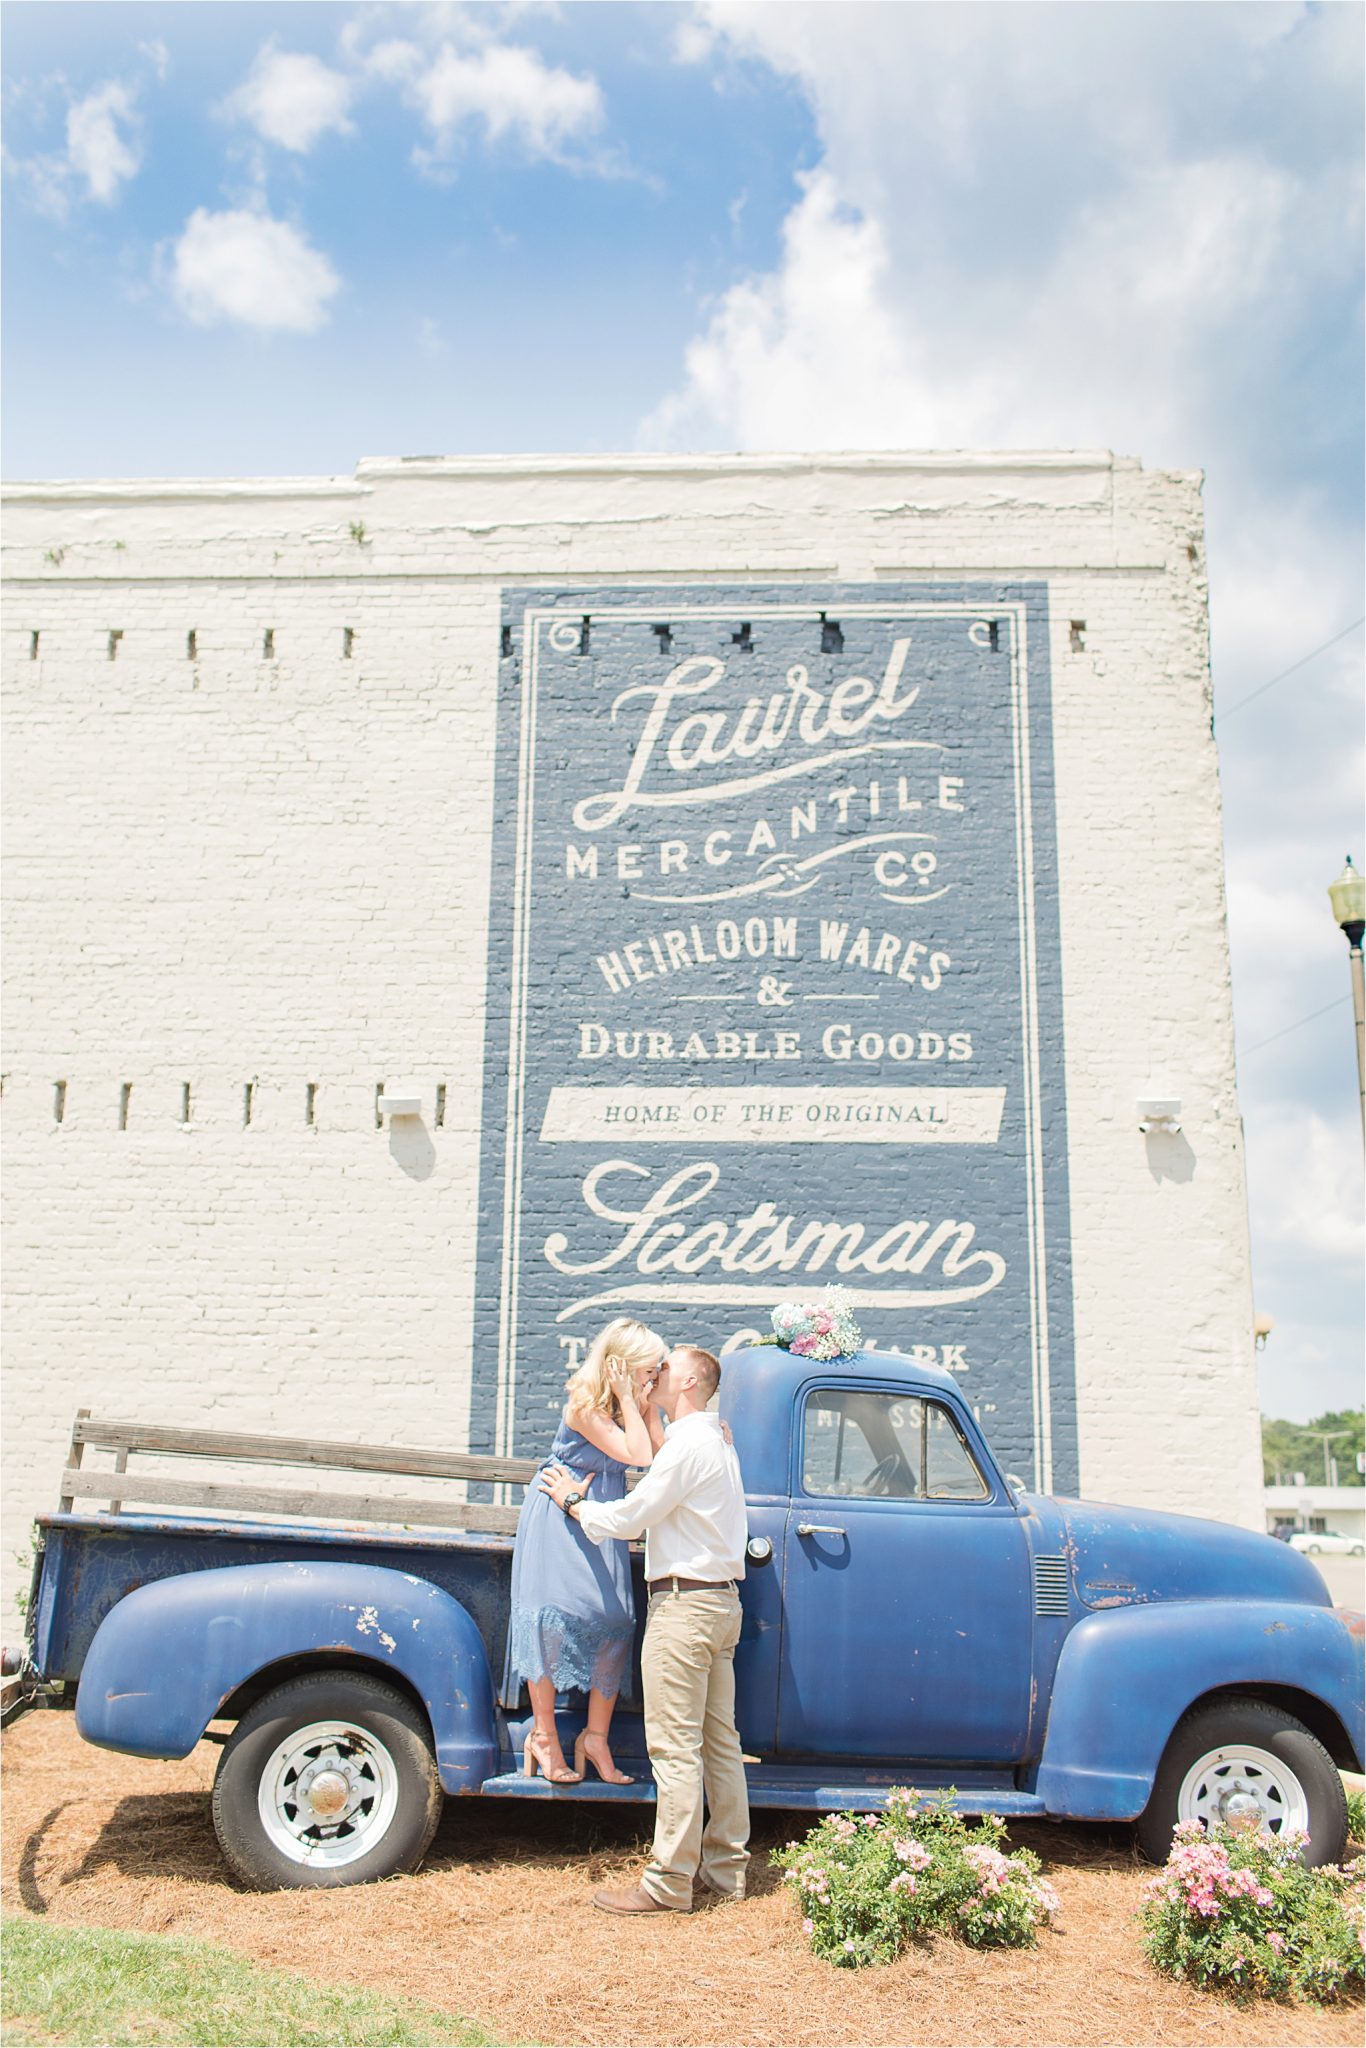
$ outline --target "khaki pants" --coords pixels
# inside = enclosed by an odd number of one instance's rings
[[[645,1735],[657,1791],[657,1815],[652,1857],[641,1881],[651,1896],[675,1906],[691,1906],[693,1877],[698,1871],[718,1893],[743,1896],[748,1860],[749,1812],[746,1779],[735,1721],[734,1651],[742,1628],[739,1597],[731,1588],[714,1591],[664,1592],[651,1596],[642,1655]],[[704,1787],[709,1814],[703,1831]]]

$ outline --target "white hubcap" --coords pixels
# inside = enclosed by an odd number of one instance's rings
[[[1185,1775],[1178,1796],[1178,1821],[1197,1819],[1207,1828],[1220,1825],[1260,1827],[1279,1837],[1309,1826],[1307,1797],[1295,1773],[1273,1754],[1249,1744],[1232,1744],[1202,1755]]]
[[[328,1721],[305,1725],[289,1734],[268,1759],[259,1782],[258,1807],[263,1828],[274,1846],[292,1861],[304,1865],[338,1866],[352,1863],[375,1848],[392,1824],[398,1803],[398,1774],[392,1755],[372,1733],[351,1723]]]

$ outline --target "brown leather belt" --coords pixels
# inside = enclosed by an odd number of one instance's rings
[[[704,1590],[733,1590],[736,1582],[731,1579],[720,1581],[704,1581],[676,1575],[647,1582],[647,1590],[650,1595],[666,1591],[685,1592]]]

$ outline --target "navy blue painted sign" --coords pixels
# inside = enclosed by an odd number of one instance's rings
[[[1044,1487],[1077,1483],[1045,586],[969,584],[845,589],[682,587],[508,592],[504,610],[489,971],[472,1443],[507,1453],[533,1453],[548,1441],[566,1377],[601,1324],[622,1313],[716,1350],[768,1325],[774,1301],[846,1287],[868,1340],[952,1370],[1010,1468]]]

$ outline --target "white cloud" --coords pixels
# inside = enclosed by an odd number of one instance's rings
[[[353,81],[312,54],[281,51],[272,40],[260,50],[246,79],[223,104],[229,116],[249,123],[263,139],[300,154],[308,153],[326,132],[354,133],[348,113],[356,88]]]
[[[164,43],[157,39],[136,45],[145,67],[140,74],[108,79],[77,97],[59,71],[38,81],[15,79],[6,87],[9,106],[23,105],[41,123],[48,118],[50,96],[58,92],[66,103],[64,126],[65,147],[23,158],[1,151],[5,170],[22,182],[34,207],[55,220],[66,221],[76,200],[112,207],[124,186],[138,174],[143,158],[140,95],[152,76],[161,84],[169,73],[169,54]]]
[[[313,332],[325,323],[329,303],[341,283],[330,261],[294,226],[257,211],[212,212],[200,207],[192,213],[171,254],[171,285],[176,301],[189,318],[201,326],[233,321],[262,331]]]
[[[514,139],[533,156],[560,160],[568,146],[597,132],[605,116],[602,95],[596,80],[547,64],[535,50],[520,45],[492,42],[464,51],[448,41],[429,54],[410,41],[392,40],[377,45],[367,56],[367,65],[386,80],[403,84],[407,101],[418,109],[431,132],[438,155],[448,154],[464,129],[479,122],[490,140]]]
[[[159,83],[164,83],[170,71],[170,56],[168,48],[164,41],[158,37],[138,43],[138,50],[152,66]]]
[[[135,122],[134,95],[120,82],[112,80],[69,107],[66,125],[68,162],[73,173],[85,181],[89,197],[107,205],[114,200],[121,185],[137,173],[142,156],[133,131]]]
[[[1261,1141],[1262,1170],[1251,1183],[1254,1221],[1285,1263],[1307,1256],[1348,1267],[1361,1256],[1362,1241],[1360,1193],[1360,1132],[1347,1124],[1335,1127],[1313,1112],[1305,1115],[1284,1111],[1268,1116]]]
[[[784,222],[782,266],[770,276],[742,281],[724,295],[701,334],[687,346],[684,388],[663,401],[641,428],[644,442],[696,447],[699,442],[750,448],[914,445],[934,438],[933,398],[911,344],[886,302],[888,255],[880,226],[841,207],[834,179],[827,170],[799,176],[803,195]]]
[[[5,167],[25,185],[32,203],[42,212],[59,221],[68,217],[74,197],[111,206],[123,185],[136,175],[141,163],[141,147],[138,133],[137,88],[118,80],[108,80],[79,99],[69,100],[65,122],[66,148],[61,152],[50,152],[19,160],[5,152]]]
[[[365,53],[363,60],[367,69],[386,82],[398,84],[406,83],[420,73],[423,67],[423,54],[416,44],[403,39],[390,39],[375,45]]]
[[[1181,9],[1178,49],[1167,7],[770,5],[720,0],[694,10],[674,42],[679,61],[713,64],[719,88],[757,61],[794,84],[809,103],[820,146],[818,165],[799,180],[773,267],[740,278],[702,309],[677,383],[640,425],[645,447],[1110,447],[1155,466],[1204,469],[1235,997],[1240,1043],[1250,1048],[1341,996],[1347,973],[1323,890],[1361,834],[1360,634],[1350,636],[1224,723],[1223,711],[1366,611],[1356,475],[1361,211],[1359,20],[1347,10],[1288,4]],[[1359,1354],[1359,1310],[1347,1274],[1359,1251],[1360,1154],[1348,1012],[1340,1008],[1248,1055],[1241,1072],[1258,1282],[1279,1295],[1277,1359],[1291,1360],[1310,1323],[1335,1336],[1340,1376]]]

